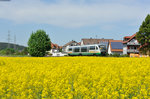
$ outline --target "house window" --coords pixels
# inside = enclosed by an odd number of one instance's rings
[[[138,48],[134,46],[130,46],[130,49],[136,49]]]
[[[135,51],[137,48],[138,47],[134,47]]]

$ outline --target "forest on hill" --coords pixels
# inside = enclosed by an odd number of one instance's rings
[[[21,45],[15,44],[17,45],[10,43],[9,44],[9,48],[13,48],[13,50],[15,46],[17,51],[18,50],[21,51],[25,49],[26,47]],[[8,43],[2,42],[0,42],[0,50],[3,50],[8,48]]]

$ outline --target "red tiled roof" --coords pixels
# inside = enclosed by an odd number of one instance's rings
[[[108,42],[124,42],[121,40],[111,40]]]
[[[109,40],[114,40],[112,39],[97,39],[89,38],[86,38],[82,39],[84,45],[95,44],[99,44],[101,42],[109,42]]]
[[[126,36],[123,38],[130,38],[132,36]]]
[[[59,48],[63,48],[63,46],[59,46]]]
[[[57,44],[51,43],[51,48],[60,48]]]
[[[52,44],[51,42],[51,48],[55,47],[54,46],[53,42]]]
[[[132,40],[136,35],[136,33],[134,34],[131,36],[130,35],[130,39],[126,41],[122,42],[125,43],[126,43]]]

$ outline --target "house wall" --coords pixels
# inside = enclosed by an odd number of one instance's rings
[[[67,46],[62,48],[63,53],[64,52],[67,52],[69,45]]]
[[[111,47],[109,43],[108,50],[108,54],[109,54],[113,53],[111,51]]]
[[[123,44],[123,54],[127,54],[127,44]]]
[[[59,50],[57,49],[51,49],[50,51],[46,51],[52,54],[53,53],[59,52]]]
[[[129,42],[137,43],[139,42],[135,39],[133,39]]]
[[[81,45],[84,45],[83,40],[81,41]]]
[[[138,44],[139,44],[137,40],[135,38],[133,39],[126,44],[132,44],[134,47],[134,43],[135,45]]]
[[[66,53],[69,47],[68,45],[65,50]]]

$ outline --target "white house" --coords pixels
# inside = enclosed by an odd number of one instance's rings
[[[129,54],[127,55],[134,54],[139,54],[139,50],[138,50],[140,46],[140,45],[136,38],[136,33],[131,36],[128,36],[124,37],[123,44],[123,54]]]

